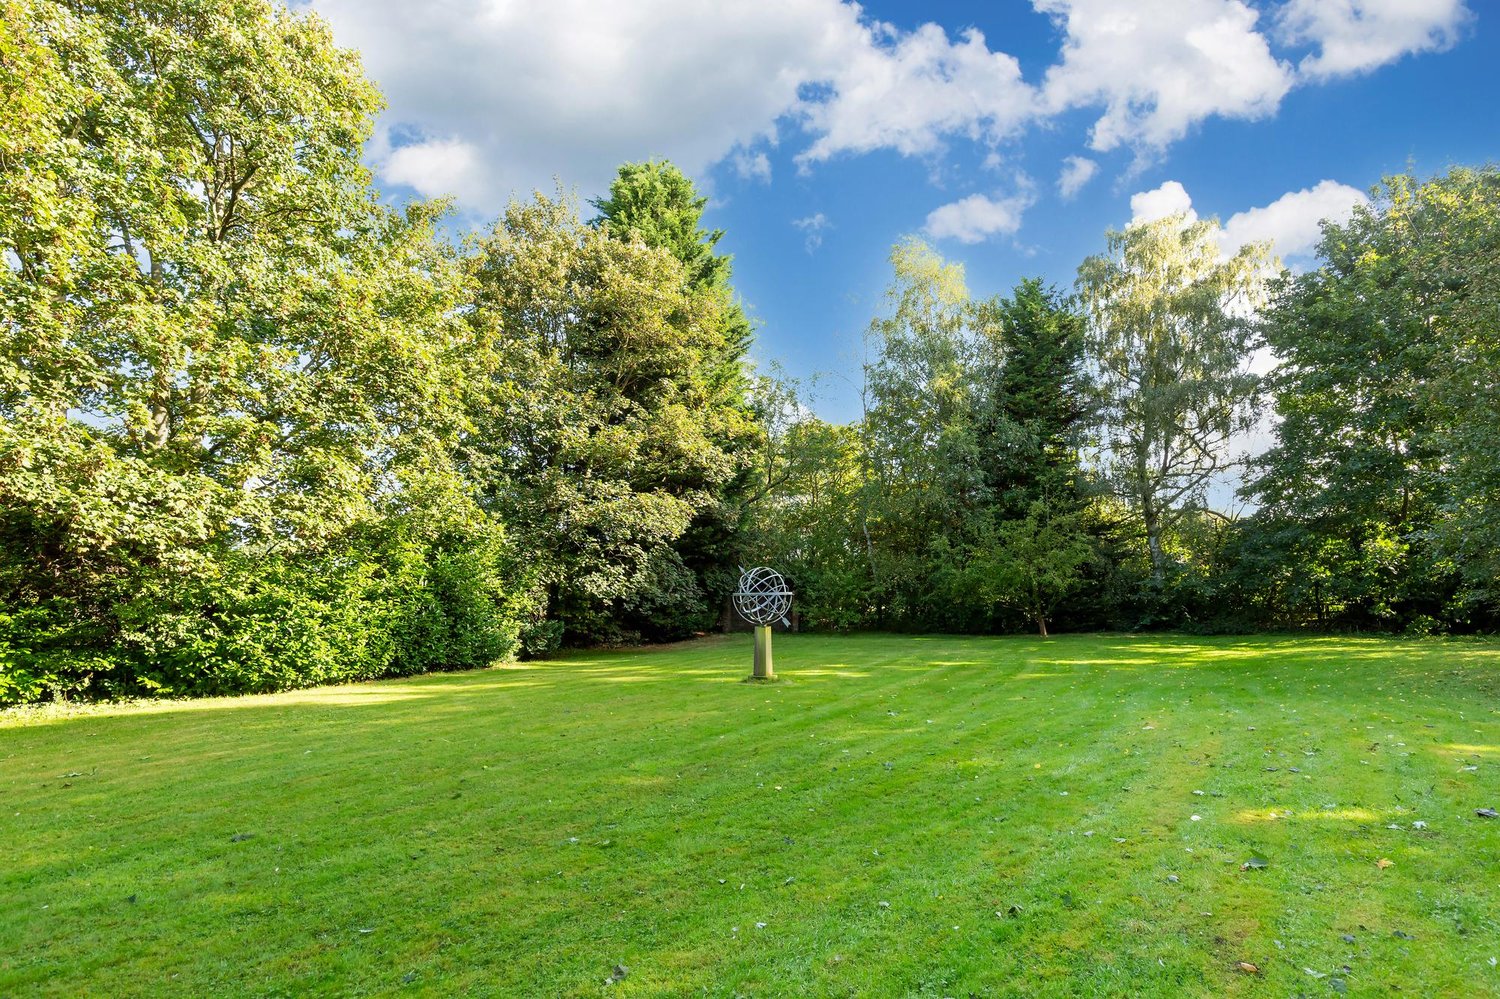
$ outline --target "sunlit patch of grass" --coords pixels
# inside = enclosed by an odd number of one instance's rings
[[[1389,820],[1395,816],[1384,816],[1369,809],[1357,808],[1325,808],[1299,811],[1272,809],[1268,811],[1243,811],[1234,816],[1234,820],[1242,822],[1277,821],[1354,822],[1365,823]]]
[[[642,650],[609,650],[475,672],[247,698],[30,710],[0,717],[0,995],[300,995],[1213,996],[1383,993],[1446,995],[1500,993],[1500,823],[1475,816],[1476,807],[1500,807],[1500,646],[1483,642],[1101,635],[1005,639],[777,636],[778,684],[750,686],[748,636]]]

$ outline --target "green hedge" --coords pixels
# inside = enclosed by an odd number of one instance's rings
[[[224,553],[192,573],[143,573],[130,579],[117,599],[61,599],[0,609],[0,705],[59,699],[135,696],[199,696],[262,692],[439,670],[480,667],[518,653],[523,624],[536,616],[525,582],[501,537],[482,534],[429,540],[393,533],[386,537],[297,558]]]

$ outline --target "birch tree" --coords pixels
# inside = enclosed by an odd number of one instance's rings
[[[1206,491],[1215,475],[1230,466],[1229,440],[1254,425],[1258,380],[1248,366],[1254,344],[1253,315],[1262,298],[1269,247],[1252,243],[1226,257],[1217,242],[1218,224],[1180,214],[1109,233],[1107,253],[1088,258],[1079,269],[1078,288],[1089,319],[1088,348],[1101,396],[1102,439],[1107,473],[1116,492],[1134,506],[1145,528],[1153,579],[1162,580],[1168,561],[1163,539],[1185,511],[1203,508]]]

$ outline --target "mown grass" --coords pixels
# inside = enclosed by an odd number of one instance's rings
[[[749,639],[741,636],[663,649],[577,655],[560,661],[263,697],[0,715],[0,995],[1041,996],[1500,994],[1500,821],[1476,818],[1475,808],[1500,806],[1500,645],[1475,642],[1090,636],[1032,639],[778,636],[779,684],[748,685]]]

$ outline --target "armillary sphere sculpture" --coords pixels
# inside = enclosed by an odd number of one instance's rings
[[[780,619],[785,625],[792,605],[792,593],[781,574],[768,567],[756,567],[742,571],[737,590],[733,595],[734,606],[740,615],[755,626],[755,651],[753,679],[762,680],[774,679],[774,670],[772,658],[771,623]]]

